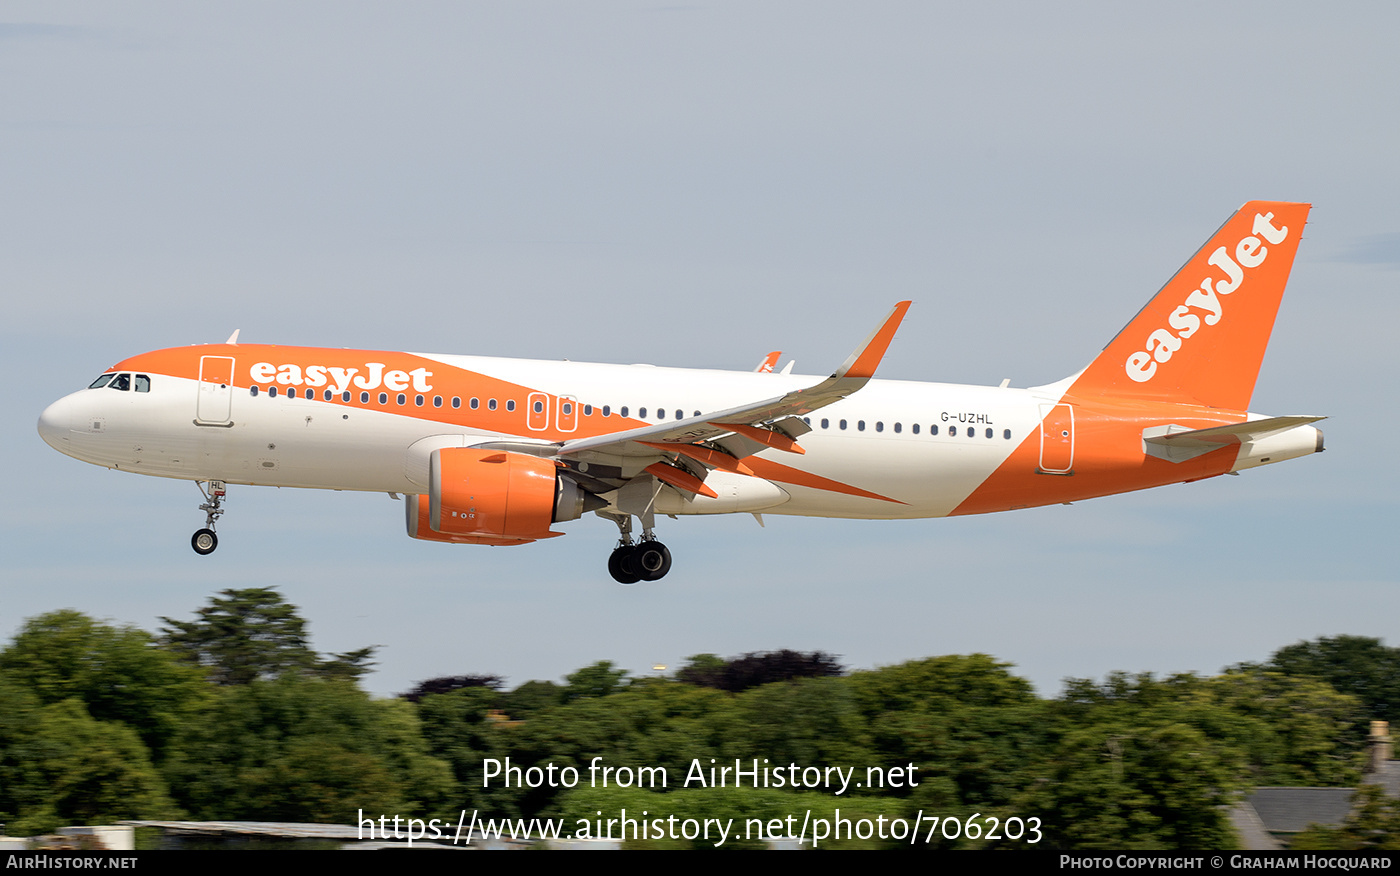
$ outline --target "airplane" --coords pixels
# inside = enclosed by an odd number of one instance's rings
[[[874,375],[911,303],[904,300],[828,378],[775,372],[776,351],[749,372],[248,344],[239,343],[237,330],[224,344],[177,347],[136,355],[109,368],[86,388],[57,400],[42,413],[37,428],[47,444],[75,458],[112,469],[194,481],[204,495],[205,524],[190,539],[197,554],[212,554],[229,484],[385,492],[404,501],[407,534],[416,539],[457,544],[520,545],[565,534],[551,527],[593,512],[617,524],[619,537],[606,565],[620,584],[660,580],[672,567],[671,551],[655,537],[656,516],[735,513],[893,519],[976,514],[1063,503],[1234,473],[1324,450],[1317,416],[1264,416],[1247,410],[1310,204],[1252,201],[1235,212],[1083,370],[1053,384],[1023,388],[876,380]]]

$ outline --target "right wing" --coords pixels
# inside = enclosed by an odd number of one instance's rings
[[[740,459],[771,448],[800,454],[804,452],[795,440],[812,429],[800,417],[849,396],[866,385],[885,354],[911,302],[899,302],[885,320],[830,377],[813,386],[738,407],[629,430],[568,441],[559,446],[555,457],[569,460],[584,454],[598,454],[628,463],[622,469],[642,469],[685,491],[703,495],[712,494],[703,484],[704,477],[713,467],[748,474]]]

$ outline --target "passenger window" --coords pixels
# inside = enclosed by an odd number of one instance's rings
[[[488,410],[493,411],[497,409],[497,399],[490,399],[487,404]]]
[[[476,398],[470,398],[469,405],[470,409],[475,410],[479,409],[479,400]]]
[[[332,401],[334,394],[333,390],[328,389],[323,392],[323,399],[326,401]]]
[[[930,426],[930,432],[929,430],[930,435],[939,435],[939,426],[936,424]]]
[[[381,406],[387,404],[388,398],[387,393],[381,392],[378,396],[378,402]]]
[[[406,395],[402,393],[398,393],[396,398],[397,404],[401,406],[405,404],[406,400]]]
[[[363,405],[369,403],[369,392],[361,392],[360,397],[360,401]]]
[[[624,418],[628,416],[628,406],[623,406],[620,410],[620,416],[624,417]]]
[[[902,423],[896,422],[893,427],[893,431],[897,434],[901,433],[902,429]]]
[[[259,387],[256,385],[251,385],[250,388],[250,395],[253,397],[257,397],[259,393]]]
[[[991,439],[994,433],[992,428],[987,428],[985,431],[985,438]]]
[[[642,420],[647,418],[647,408],[643,407],[639,409],[638,415]]]
[[[876,421],[875,432],[883,432],[883,421]]]
[[[443,403],[443,398],[440,396],[435,396],[433,400],[433,406],[436,408],[440,408]]]
[[[916,423],[911,425],[912,434],[918,435],[920,431],[920,425]]]
[[[507,400],[506,405],[506,409],[508,412],[512,412],[516,409],[516,404],[514,400]]]
[[[823,430],[829,428],[829,420],[826,418],[822,418],[820,421],[820,425]]]
[[[456,409],[460,408],[460,397],[452,397],[452,408]]]
[[[602,408],[602,415],[605,417],[610,417],[611,413],[610,405],[604,405]]]
[[[415,406],[423,406],[424,402],[424,396],[420,395],[415,395]]]
[[[1011,439],[1011,429],[1005,429],[1003,435],[1004,439],[1009,440]]]
[[[278,394],[278,389],[275,385],[269,387],[267,391],[269,397],[275,398]]]

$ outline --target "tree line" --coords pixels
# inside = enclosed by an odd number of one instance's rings
[[[604,660],[576,670],[561,683],[532,680],[509,690],[499,676],[467,675],[427,680],[398,698],[372,698],[359,683],[373,665],[373,648],[324,656],[309,647],[305,619],[273,589],[225,590],[187,622],[165,618],[159,635],[65,610],[31,618],[0,653],[0,820],[12,836],[129,818],[353,823],[358,812],[445,819],[464,809],[499,816],[589,817],[622,808],[692,817],[786,817],[797,808],[889,819],[925,815],[1040,818],[1041,841],[938,836],[932,845],[1095,849],[1226,848],[1235,843],[1223,809],[1255,785],[1355,786],[1360,778],[1367,720],[1381,718],[1400,728],[1400,651],[1369,638],[1342,636],[1288,645],[1262,663],[1234,666],[1215,676],[1128,674],[1068,681],[1058,697],[1042,698],[1005,663],[983,654],[932,657],[878,669],[848,671],[829,654],[776,651],[733,656],[697,655],[669,677],[633,677]],[[697,767],[736,763],[776,768],[834,766],[907,779],[879,788],[685,786],[679,780]],[[484,781],[487,761],[519,768],[571,767],[583,777],[594,764],[631,769],[609,785]],[[1319,834],[1308,841],[1336,845],[1385,842],[1400,836],[1400,809],[1380,798],[1368,803],[1365,829]],[[672,778],[663,788],[630,779],[644,767]],[[881,845],[853,838],[846,845]]]

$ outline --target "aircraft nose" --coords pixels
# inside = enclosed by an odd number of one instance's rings
[[[52,447],[62,452],[68,453],[70,445],[69,437],[76,413],[73,409],[74,406],[70,396],[58,400],[50,405],[42,412],[38,422],[38,431],[43,440]]]

